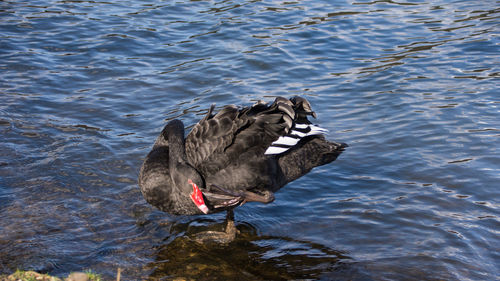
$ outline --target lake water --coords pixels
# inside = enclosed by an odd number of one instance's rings
[[[0,273],[10,273],[17,268],[37,270],[59,276],[88,268],[111,280],[121,267],[123,279],[274,280],[295,279],[349,280],[499,280],[500,272],[500,65],[499,46],[500,6],[498,1],[277,1],[273,0],[211,1],[0,1]],[[260,99],[272,101],[274,96],[306,96],[319,116],[317,123],[329,130],[329,138],[351,145],[334,163],[314,169],[310,174],[283,187],[272,204],[247,204],[237,209],[234,217],[241,233],[230,246],[198,245],[188,237],[200,231],[224,228],[224,214],[188,217],[167,215],[146,204],[137,185],[138,168],[165,122],[178,117],[189,127],[200,119],[212,103],[249,105]]]

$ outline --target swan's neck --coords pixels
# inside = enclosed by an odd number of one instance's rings
[[[185,195],[189,195],[191,190],[190,181],[194,181],[198,184],[201,184],[200,176],[196,170],[188,163],[185,150],[184,127],[181,121],[177,120],[173,120],[167,125],[168,129],[169,157],[170,176],[175,187]]]
[[[166,127],[167,133],[166,131],[168,141],[170,166],[171,168],[175,168],[178,162],[186,162],[185,146],[184,135],[184,127],[182,122],[178,120],[170,121]]]

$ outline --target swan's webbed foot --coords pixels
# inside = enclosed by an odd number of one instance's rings
[[[226,218],[227,222],[226,228],[224,232],[214,231],[209,231],[201,232],[195,235],[194,238],[195,241],[202,244],[208,243],[212,243],[227,244],[233,241],[239,232],[236,227],[234,221],[234,214],[232,209],[227,210],[227,214]]]
[[[246,202],[258,202],[265,203],[265,204],[273,202],[275,198],[274,193],[268,190],[263,190],[258,193],[254,192],[246,191],[243,192],[243,197]]]
[[[241,205],[247,202],[259,202],[267,204],[275,200],[274,193],[268,190],[260,190],[256,192],[253,192],[245,190],[241,191],[241,190],[234,191],[223,188],[216,185],[210,185],[216,193],[209,192],[205,192],[205,195],[209,194],[212,198],[216,199],[223,200],[223,201],[213,207],[218,208],[226,208],[232,206]]]

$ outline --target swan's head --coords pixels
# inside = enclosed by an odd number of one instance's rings
[[[187,163],[183,162],[179,162],[175,163],[171,163],[171,166],[176,168],[170,170],[172,180],[178,191],[183,196],[189,196],[194,203],[203,213],[207,214],[210,211],[205,203],[204,197],[201,191],[205,189],[204,181],[202,177],[197,170]]]

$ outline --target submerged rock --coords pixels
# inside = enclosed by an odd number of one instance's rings
[[[66,280],[67,281],[88,281],[90,280],[87,274],[82,272],[73,272],[75,273],[71,273]]]

